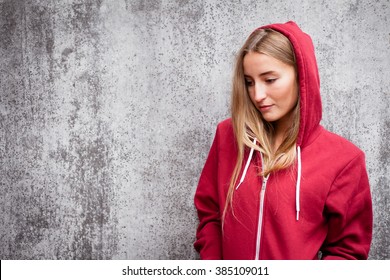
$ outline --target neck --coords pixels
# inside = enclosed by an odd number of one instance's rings
[[[273,146],[273,151],[276,152],[278,148],[279,148],[283,141],[285,137],[284,133],[275,133],[275,136]]]
[[[274,136],[273,147],[275,153],[277,150],[283,142],[286,136],[286,134],[291,124],[291,123],[290,119],[289,121],[279,121],[275,123],[274,124],[274,132],[275,132]]]

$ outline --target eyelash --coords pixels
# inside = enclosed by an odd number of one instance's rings
[[[273,79],[268,79],[267,78],[266,83],[270,83],[271,84],[276,81],[276,78],[271,78]]]
[[[248,80],[245,80],[245,85],[248,87],[253,85],[253,82]]]
[[[271,84],[275,82],[277,79],[278,78],[273,78],[269,79],[267,79],[264,81],[268,84]],[[253,82],[249,80],[245,80],[245,83],[247,87],[252,86],[253,86]]]

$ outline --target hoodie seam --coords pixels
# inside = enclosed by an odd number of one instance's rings
[[[340,176],[356,159],[360,157],[362,152],[360,152],[358,151],[356,155],[349,161],[345,165],[337,174],[332,182],[328,192],[327,194],[327,198],[326,201],[328,198],[330,193],[334,188],[335,184],[336,185],[335,181],[336,182]]]
[[[300,145],[301,149],[303,150],[303,149],[311,146],[325,131],[325,130],[321,125],[317,125],[319,126],[315,128],[311,133],[311,135],[313,135],[316,129],[317,130],[318,128],[319,132],[318,130],[318,135],[317,135],[312,139],[310,139],[310,142],[306,143],[304,144],[306,145]]]

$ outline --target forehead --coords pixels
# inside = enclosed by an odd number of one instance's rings
[[[285,71],[293,69],[293,67],[273,57],[263,53],[253,52],[249,52],[244,56],[243,61],[243,69],[245,75],[250,75],[254,73],[259,74],[266,72],[274,71],[276,72],[281,71]]]

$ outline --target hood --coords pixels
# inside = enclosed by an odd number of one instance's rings
[[[287,37],[293,46],[294,52],[296,58],[298,73],[300,101],[300,119],[299,130],[297,140],[297,170],[296,193],[296,220],[299,220],[300,206],[300,189],[302,172],[301,149],[309,142],[309,138],[318,127],[322,117],[322,107],[320,93],[320,83],[318,69],[313,44],[310,36],[302,31],[295,22],[290,21],[283,24],[273,24],[260,27],[259,29],[272,29],[281,33]],[[246,164],[243,171],[241,178],[236,188],[237,190],[244,180],[249,167],[250,162],[253,156],[254,148],[252,147]],[[258,139],[254,139],[253,141],[254,145]]]
[[[293,47],[296,59],[298,72],[300,100],[300,126],[297,141],[297,146],[303,147],[311,134],[319,125],[322,117],[322,106],[320,94],[320,82],[317,64],[313,44],[310,36],[302,31],[295,22],[291,21],[283,24],[273,24],[260,27],[259,29],[272,29],[281,33],[287,37],[291,43]]]

